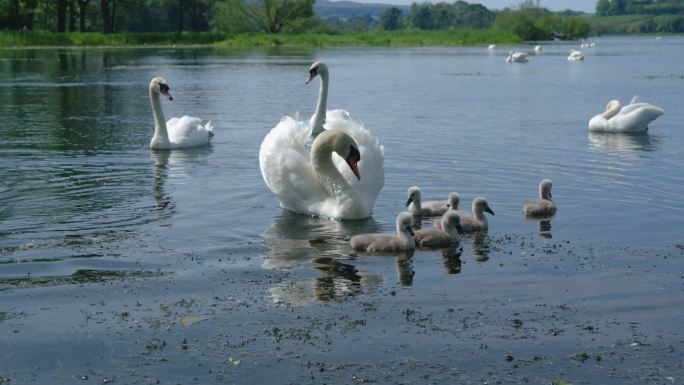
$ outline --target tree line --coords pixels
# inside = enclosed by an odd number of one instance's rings
[[[321,19],[314,11],[315,0],[0,0],[0,30],[26,31],[43,30],[58,32],[72,31],[113,33],[120,32],[180,32],[189,31],[202,32],[211,31],[229,34],[249,32],[285,33],[340,33],[355,31],[413,29],[426,30],[471,29],[498,29],[517,34],[522,40],[571,39],[586,36],[592,32],[609,32],[623,26],[608,24],[597,25],[588,14],[580,15],[570,11],[552,12],[540,6],[538,0],[523,0],[518,7],[494,11],[479,4],[458,0],[453,3],[441,2],[415,2],[408,8],[391,7],[377,18],[370,15]],[[608,16],[630,14],[649,14],[655,17],[621,32],[684,32],[684,0],[598,0],[596,4],[596,16]]]
[[[596,16],[640,15],[679,15],[684,14],[684,0],[598,0],[596,4]]]

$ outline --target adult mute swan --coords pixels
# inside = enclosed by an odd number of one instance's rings
[[[420,188],[416,186],[412,186],[407,191],[407,200],[406,205],[409,209],[410,214],[414,216],[442,216],[448,209],[448,202],[444,200],[440,201],[430,201],[422,202],[422,194]]]
[[[584,55],[581,51],[575,50],[571,50],[569,55],[567,58],[568,61],[580,61],[584,60]]]
[[[489,206],[485,197],[475,197],[472,202],[472,215],[464,214],[460,215],[460,224],[463,231],[467,233],[484,230],[488,230],[488,223],[484,212],[494,215],[494,213]]]
[[[521,63],[529,61],[528,55],[527,54],[523,52],[519,52],[509,51],[508,57],[506,59],[507,62],[519,62]]]
[[[355,235],[350,240],[351,245],[354,250],[375,252],[376,251],[392,251],[411,250],[415,249],[414,233],[412,229],[412,216],[407,212],[401,212],[396,219],[396,226],[397,234],[382,234],[376,233]]]
[[[522,211],[526,216],[535,217],[545,217],[554,215],[556,211],[556,207],[553,201],[551,192],[552,184],[551,180],[547,179],[543,179],[539,185],[539,199],[531,201],[525,204]]]
[[[449,210],[444,214],[440,220],[441,224],[440,228],[422,229],[416,231],[414,235],[415,243],[421,247],[431,247],[435,248],[442,247],[447,247],[452,244],[459,243],[461,238],[459,234],[463,234],[463,230],[460,225],[460,218],[459,213],[455,210]]]
[[[643,103],[635,96],[629,105],[622,107],[619,101],[615,100],[611,100],[606,107],[606,111],[591,118],[588,124],[589,131],[596,132],[627,132],[631,133],[647,131],[649,123],[664,114],[664,110],[649,103]]]
[[[149,87],[149,94],[155,122],[155,131],[150,143],[150,148],[155,150],[159,149],[164,150],[194,147],[208,144],[213,136],[214,125],[213,121],[208,121],[206,125],[202,125],[202,119],[189,116],[183,116],[180,118],[172,118],[165,122],[160,100],[160,95],[164,95],[169,100],[174,100],[169,92],[169,87],[163,77],[156,77],[151,80]]]
[[[260,169],[267,186],[278,196],[283,207],[297,213],[328,217],[335,219],[361,219],[369,217],[376,199],[384,184],[384,149],[366,128],[352,120],[346,110],[326,111],[328,84],[328,70],[324,63],[316,62],[310,68],[307,83],[317,76],[321,76],[321,86],[316,111],[309,122],[299,121],[286,116],[266,136],[262,142],[259,157]],[[343,134],[356,151],[358,157],[355,172],[347,160],[350,155],[350,147],[333,149],[332,143],[342,143],[338,140],[329,138],[341,138]],[[306,144],[312,137],[315,138],[311,147],[310,162]],[[334,135],[326,135],[321,139],[328,143],[316,144],[320,137],[329,131],[334,131]]]

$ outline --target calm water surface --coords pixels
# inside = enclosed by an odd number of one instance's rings
[[[171,293],[214,290],[204,276],[216,269],[234,269],[236,278],[252,272],[287,271],[289,278],[266,289],[263,295],[276,302],[313,304],[371,293],[382,288],[413,287],[414,295],[482,274],[495,276],[502,260],[495,242],[511,238],[540,243],[567,242],[585,247],[657,249],[681,244],[684,226],[682,149],[684,141],[681,113],[684,109],[684,38],[596,38],[597,46],[586,50],[585,62],[567,62],[568,44],[550,44],[527,64],[505,63],[508,46],[491,53],[483,48],[347,48],[306,51],[233,51],[221,49],[65,49],[0,51],[0,190],[0,300],[0,314],[23,311],[24,295],[48,297],[77,314],[82,304],[70,295],[99,287],[81,283],[175,278]],[[305,85],[308,66],[318,58],[326,61],[331,71],[330,108],[344,108],[368,127],[385,147],[386,183],[376,202],[372,219],[341,223],[284,212],[261,178],[257,159],[261,140],[283,115],[311,116],[317,96],[318,81]],[[420,185],[425,199],[444,199],[450,191],[460,192],[465,207],[475,195],[486,195],[494,212],[487,238],[466,241],[460,259],[446,252],[417,252],[411,257],[353,257],[345,239],[352,234],[369,231],[393,231],[395,215],[404,208],[408,186]],[[165,76],[175,101],[162,103],[167,118],[187,114],[217,121],[216,137],[209,147],[169,152],[150,152],[148,145],[154,128],[146,85],[153,76]],[[666,110],[646,135],[588,134],[586,122],[614,98],[626,103],[635,95]],[[537,183],[546,176],[554,181],[553,195],[560,211],[539,235],[540,223],[522,218],[521,204],[537,195]],[[41,333],[42,317],[64,317],[66,325],[79,322],[65,310],[47,315],[37,311],[22,319]],[[511,267],[502,275],[531,274],[550,266]],[[118,294],[108,300],[129,302],[136,294]],[[626,262],[617,257],[601,264],[621,266]],[[58,300],[45,293],[59,292]]]

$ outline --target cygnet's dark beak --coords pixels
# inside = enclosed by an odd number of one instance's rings
[[[495,214],[491,209],[489,206],[487,206],[484,211],[491,214],[491,215],[495,215]]]
[[[460,234],[465,234],[465,233],[462,227],[461,228],[460,222],[458,225],[457,223],[455,227],[457,231]]]
[[[411,197],[409,197],[406,203],[406,207],[407,207],[413,202],[413,198]]]
[[[407,226],[406,229],[407,232],[412,236],[414,236],[414,232],[411,226]]]

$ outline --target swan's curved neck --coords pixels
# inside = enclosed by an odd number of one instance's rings
[[[333,146],[329,136],[319,136],[314,142],[311,149],[311,164],[323,187],[335,200],[341,203],[346,200],[350,200],[354,199],[350,194],[352,188],[336,167],[333,158]]]
[[[321,79],[320,82],[319,96],[315,112],[311,119],[312,131],[312,136],[316,136],[325,130],[323,128],[325,122],[327,103],[328,88],[329,76],[327,72],[323,72],[319,75]]]
[[[167,128],[164,116],[161,105],[159,94],[150,90],[150,100],[154,116],[155,124],[155,130],[154,134],[153,141],[160,141],[167,142],[169,141]]]
[[[620,111],[621,107],[620,103],[616,101],[609,103],[606,110],[602,115],[605,119],[609,119],[613,117]]]
[[[474,204],[472,208],[473,214],[476,220],[481,221],[486,223],[487,221],[487,219],[485,215],[483,210],[479,209],[478,209]]]
[[[397,234],[400,239],[404,242],[406,242],[408,248],[415,248],[415,241],[414,237],[409,234],[406,229],[402,227],[402,223],[397,222],[396,225]]]
[[[460,240],[460,236],[458,233],[457,229],[452,226],[450,226],[445,222],[446,223],[442,223],[442,228],[443,230],[451,240],[455,241],[459,241]]]

